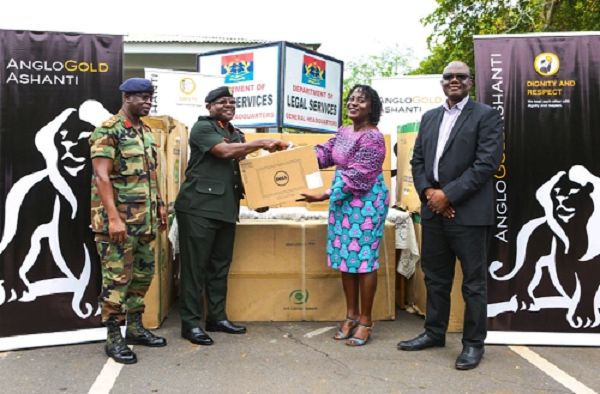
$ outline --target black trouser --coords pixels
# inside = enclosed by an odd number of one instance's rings
[[[438,339],[444,338],[447,330],[450,310],[450,296],[454,275],[456,258],[460,259],[463,275],[462,292],[465,303],[465,310],[463,330],[463,345],[483,346],[487,331],[487,250],[489,242],[489,226],[471,226],[457,225],[451,220],[437,216],[432,219],[422,221],[422,266],[425,276],[425,281],[427,289],[427,305],[425,325],[426,332],[432,337]]]
[[[177,211],[181,264],[181,278],[180,315],[183,329],[198,327],[203,320],[219,321],[228,318],[225,311],[227,288],[227,277],[232,259],[236,224],[185,214]],[[203,294],[206,295],[207,312],[205,317]]]

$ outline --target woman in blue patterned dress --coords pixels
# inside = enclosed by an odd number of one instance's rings
[[[389,203],[389,195],[382,173],[382,166],[386,152],[383,134],[376,127],[380,118],[382,106],[379,96],[375,90],[366,85],[356,85],[350,90],[346,105],[352,125],[340,127],[334,137],[322,145],[317,145],[316,150],[320,169],[336,165],[335,177],[330,188],[325,193],[316,195],[304,194],[308,202],[329,200],[328,240],[327,244],[328,264],[332,269],[340,270],[347,308],[347,317],[333,337],[338,340],[346,340],[346,346],[360,346],[366,344],[369,339],[373,325],[371,315],[377,284],[377,270],[379,266],[379,245],[384,232],[384,225]]]

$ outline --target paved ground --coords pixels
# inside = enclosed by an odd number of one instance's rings
[[[64,346],[0,353],[0,393],[86,393],[90,392],[137,393],[534,393],[600,392],[600,349],[556,347],[511,348],[507,346],[488,346],[480,367],[471,371],[458,371],[453,368],[454,361],[461,349],[460,334],[448,334],[446,347],[416,352],[403,352],[396,350],[397,340],[409,338],[421,332],[423,322],[421,318],[400,311],[397,321],[376,323],[372,341],[363,348],[350,348],[332,339],[334,322],[297,322],[249,323],[247,335],[214,334],[215,345],[208,347],[196,346],[180,338],[177,313],[174,309],[158,333],[168,338],[169,346],[157,349],[135,346],[139,361],[136,365],[122,367],[106,360],[101,343]],[[540,356],[548,362],[537,367],[520,355],[529,352]],[[546,374],[543,370],[564,381],[564,385]]]

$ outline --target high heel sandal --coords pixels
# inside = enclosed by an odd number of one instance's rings
[[[344,340],[350,338],[356,328],[359,324],[359,321],[351,318],[347,317],[345,321],[339,326],[338,330],[333,337],[333,339],[338,340]],[[343,331],[345,327],[348,331]]]
[[[369,326],[359,322],[356,327],[355,332],[354,330],[354,335],[348,338],[345,343],[348,346],[365,346],[370,339],[373,327],[373,323]],[[367,336],[364,338],[360,338],[355,336],[357,332],[362,329],[365,329]]]

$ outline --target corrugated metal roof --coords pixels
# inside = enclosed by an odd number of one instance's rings
[[[267,43],[271,41],[253,39],[226,37],[186,36],[188,35],[163,35],[141,34],[131,34],[124,37],[124,42],[135,43],[221,43],[244,44],[258,44]]]
[[[141,44],[146,43],[150,44],[155,43],[169,43],[208,44],[263,44],[273,42],[273,40],[249,39],[245,38],[227,37],[189,36],[191,35],[167,35],[145,34],[132,34],[124,36],[124,42],[133,44],[137,43]],[[315,50],[319,48],[321,44],[319,43],[291,42],[294,44],[313,49]]]

